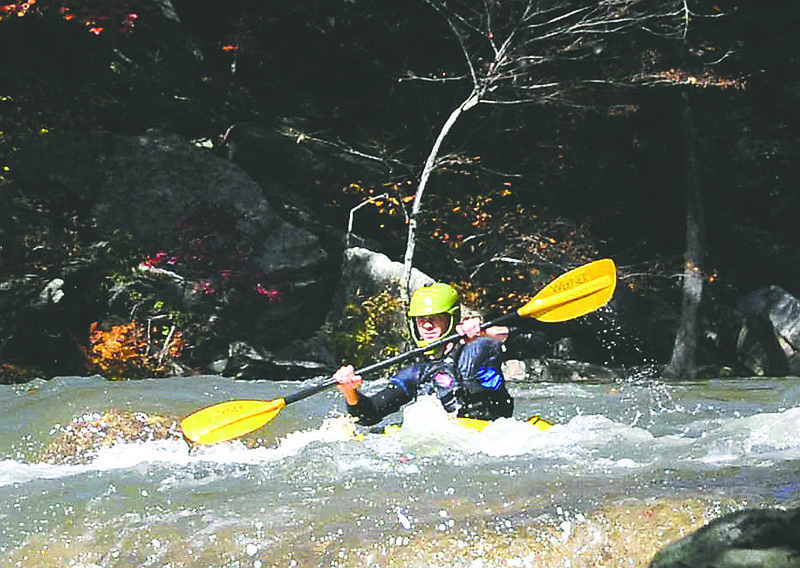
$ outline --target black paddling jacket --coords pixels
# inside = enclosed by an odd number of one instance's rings
[[[415,400],[420,395],[436,394],[447,412],[456,412],[457,416],[489,420],[513,415],[513,400],[507,391],[501,369],[502,342],[487,338],[479,338],[457,347],[442,358],[422,361],[403,368],[392,378],[386,388],[370,396],[360,395],[357,404],[348,406],[349,413],[357,418],[360,424],[369,426],[377,423],[386,416],[397,411],[404,405]]]

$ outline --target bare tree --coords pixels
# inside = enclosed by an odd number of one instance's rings
[[[424,0],[445,20],[462,51],[467,72],[456,78],[468,84],[469,88],[462,102],[452,110],[439,131],[422,169],[409,220],[404,265],[403,289],[408,294],[422,199],[432,174],[442,161],[443,143],[463,114],[479,104],[508,105],[539,103],[575,103],[588,88],[631,84],[630,69],[617,70],[614,54],[630,48],[620,40],[622,35],[633,33],[678,40],[684,37],[689,17],[686,0],[610,0],[590,2],[583,0]],[[415,80],[444,81],[442,78],[411,77]],[[635,59],[629,50],[626,57]]]
[[[730,50],[714,60],[703,64],[701,72],[693,74],[684,70],[670,69],[664,72],[639,77],[640,83],[652,86],[659,85],[679,89],[681,100],[680,130],[682,134],[682,162],[683,170],[682,185],[686,201],[684,262],[682,278],[680,318],[671,357],[664,370],[664,377],[692,379],[697,375],[697,348],[700,332],[699,316],[705,278],[705,218],[702,189],[698,173],[696,141],[690,94],[694,89],[714,89],[745,88],[742,81],[719,76],[714,71],[714,67],[730,55]],[[682,57],[684,62],[688,61],[687,52],[689,47],[686,41],[687,25],[682,38]],[[697,16],[690,13],[687,5],[685,9],[687,23],[690,16]],[[706,18],[725,17],[725,13],[717,13]]]
[[[681,126],[683,137],[684,171],[683,182],[686,198],[686,246],[684,257],[681,315],[671,358],[663,374],[670,378],[696,378],[696,348],[698,337],[698,316],[704,281],[703,268],[705,223],[702,196],[696,165],[695,138],[691,107],[688,92],[682,92],[683,104]]]

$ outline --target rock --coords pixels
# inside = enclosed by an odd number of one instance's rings
[[[383,291],[395,288],[401,278],[403,269],[402,263],[392,261],[382,253],[374,252],[364,248],[354,247],[346,250],[341,276],[327,315],[327,321],[322,332],[306,340],[298,340],[289,345],[276,349],[261,348],[245,341],[235,342],[230,345],[228,356],[224,361],[218,362],[220,373],[242,379],[259,378],[279,380],[305,379],[331,374],[336,368],[335,358],[328,349],[331,333],[336,333],[343,322],[348,319],[348,312],[353,304],[360,306],[367,299]],[[415,269],[412,272],[412,287],[416,288],[434,282],[430,277]],[[379,337],[376,343],[392,339],[389,337]],[[396,345],[401,350],[406,345]]]
[[[158,440],[183,440],[177,418],[153,416],[140,412],[133,412],[118,410],[109,410],[104,412],[87,413],[72,420],[68,425],[60,428],[60,433],[40,452],[39,461],[58,464],[79,464],[91,462],[99,450],[121,443],[144,442]]]
[[[390,259],[384,254],[359,247],[351,247],[345,251],[341,276],[332,301],[330,311],[326,325],[330,327],[337,327],[340,321],[347,319],[351,304],[356,304],[360,306],[364,300],[387,290],[399,295],[399,283],[402,278],[403,264]],[[412,269],[411,290],[434,283],[434,279],[418,270]]]
[[[527,378],[527,367],[526,362],[518,359],[508,359],[503,361],[501,368],[504,377],[507,382],[524,382]]]
[[[236,165],[169,132],[150,130],[138,136],[106,135],[92,137],[70,133],[51,135],[21,151],[14,169],[27,186],[46,188],[55,185],[84,206],[85,223],[93,227],[94,239],[110,235],[128,235],[137,258],[111,258],[119,274],[109,275],[107,266],[93,265],[91,278],[78,282],[54,261],[48,267],[47,279],[36,276],[30,300],[21,305],[7,296],[0,299],[0,307],[19,308],[35,304],[41,309],[64,311],[72,307],[71,298],[91,296],[95,299],[111,275],[116,284],[108,292],[108,306],[84,305],[80,320],[103,321],[147,317],[146,310],[161,304],[172,313],[188,313],[195,343],[204,347],[190,351],[193,367],[202,370],[227,357],[230,344],[246,341],[259,350],[279,349],[295,340],[311,337],[323,322],[339,271],[340,242],[318,236],[282,218],[265,197],[262,188]],[[104,253],[121,255],[115,243],[81,243],[85,249],[99,247]],[[78,328],[72,331],[74,345],[86,332]]]
[[[87,339],[91,313],[97,310],[96,285],[96,270],[99,251],[94,247],[87,247],[80,258],[73,258],[69,263],[56,266],[49,266],[47,271],[39,271],[18,276],[6,275],[0,282],[0,354],[4,362],[25,370],[20,376],[36,375],[48,377],[57,374],[84,374],[87,370],[86,357],[77,338],[82,335]],[[0,382],[17,382],[16,378],[0,374]]]
[[[384,254],[359,247],[351,247],[345,251],[341,281],[341,292],[346,297],[352,297],[355,292],[368,296],[373,295],[401,281],[403,273],[403,263],[391,260]],[[413,267],[411,277],[411,290],[434,283],[434,279]]]
[[[64,293],[62,289],[65,283],[63,279],[59,278],[55,278],[48,283],[39,295],[39,303],[44,304],[51,303],[56,304],[64,298]]]
[[[788,366],[785,355],[781,349],[768,318],[751,316],[741,322],[736,345],[736,352],[739,363],[750,373],[755,376],[776,376],[785,375],[788,371]]]
[[[785,510],[773,509],[748,509],[729,514],[715,520],[699,530],[659,551],[650,564],[650,568],[685,568],[689,567],[728,568],[800,568],[800,509]]]
[[[327,319],[317,337],[317,343],[329,346],[337,358],[359,367],[401,352],[408,347],[407,324],[399,286],[403,271],[403,263],[393,261],[384,254],[353,246],[345,251],[341,277],[333,298]],[[410,285],[413,289],[435,282],[432,278],[414,268]],[[374,317],[367,326],[371,313]]]
[[[297,226],[302,226],[325,241],[333,236],[330,227],[310,212],[319,209],[321,195],[336,195],[356,180],[369,185],[377,185],[392,176],[390,164],[349,147],[342,143],[319,139],[303,132],[303,125],[291,126],[288,119],[276,124],[264,124],[252,122],[235,123],[229,127],[223,139],[230,160],[239,166],[262,187],[265,197],[281,216]]]
[[[509,336],[505,344],[506,350],[506,357],[509,359],[521,359],[540,358],[551,351],[550,341],[547,336],[543,331],[526,329],[514,326],[513,331]]]
[[[611,382],[621,377],[619,371],[599,365],[579,361],[548,358],[532,360],[526,361],[526,375],[528,380],[535,380],[547,382],[578,382],[582,381],[603,382]]]
[[[800,349],[800,300],[790,294],[778,286],[772,286],[760,289],[746,296],[741,306],[743,311],[748,315],[757,315],[762,314],[767,316],[778,336],[786,341],[791,351],[784,347],[788,355],[792,355],[794,351]]]
[[[772,286],[754,291],[740,302],[739,309],[743,318],[736,347],[739,361],[755,375],[781,376],[791,372],[800,373],[800,356],[796,355],[800,347],[800,301],[778,286]]]
[[[295,345],[295,349],[286,349],[281,353],[274,353],[264,349],[257,348],[244,342],[235,342],[230,345],[228,357],[220,374],[241,379],[294,380],[303,380],[320,376],[326,376],[332,374],[334,367],[334,363],[329,354],[320,355],[314,350],[307,347],[305,343]]]
[[[160,250],[177,247],[184,236],[181,230],[193,212],[205,210],[229,216],[241,241],[236,243],[241,250],[249,253],[257,268],[270,275],[289,270],[295,272],[315,267],[326,260],[325,253],[318,240],[302,228],[291,226],[276,215],[262,195],[261,188],[238,167],[194,146],[176,135],[152,129],[143,135],[134,137],[116,136],[111,140],[110,150],[97,157],[102,160],[104,176],[92,197],[93,211],[101,228],[128,231],[144,249]]]

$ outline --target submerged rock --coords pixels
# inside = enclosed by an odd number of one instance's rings
[[[99,450],[121,443],[144,442],[158,440],[183,440],[177,419],[169,417],[152,416],[145,413],[115,410],[91,413],[74,418],[66,427],[62,427],[59,435],[43,449],[39,457],[40,461],[57,464],[77,464],[90,462],[96,455]]]

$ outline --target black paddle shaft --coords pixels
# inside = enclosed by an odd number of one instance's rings
[[[425,346],[415,348],[385,360],[378,362],[355,371],[355,375],[364,375],[382,369],[437,348],[447,344],[462,337],[460,334],[454,333]],[[300,390],[285,397],[284,401],[286,405],[299,401],[335,386],[338,382],[334,379],[330,379],[318,384]],[[480,328],[483,330],[517,317],[516,311],[504,315],[490,322],[483,323]]]

